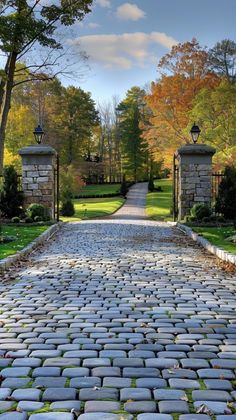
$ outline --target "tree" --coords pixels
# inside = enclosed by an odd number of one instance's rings
[[[171,52],[167,54],[161,59],[158,67],[163,73],[161,78],[157,82],[153,82],[151,88],[151,93],[146,96],[146,102],[151,111],[147,128],[144,135],[146,140],[156,156],[163,157],[167,166],[171,168],[174,151],[182,144],[191,141],[189,135],[189,127],[193,122],[190,115],[194,98],[202,88],[206,87],[210,90],[219,84],[220,80],[217,76],[209,71],[207,52],[199,46],[197,41],[194,38],[192,41],[177,45],[172,48]]]
[[[145,91],[137,87],[133,87],[127,92],[125,100],[120,103],[118,107],[121,114],[121,120],[120,124],[122,140],[123,163],[122,165],[125,172],[131,176],[135,182],[141,179],[143,175],[147,176],[148,172],[147,163],[148,150],[147,145],[142,136],[141,122],[142,120],[143,103]]]
[[[209,73],[208,58],[208,54],[206,50],[200,46],[200,45],[194,37],[192,40],[184,43],[180,43],[172,47],[170,52],[163,56],[159,62],[158,69],[162,74],[167,75],[178,75],[182,76],[186,78],[196,79],[200,79],[204,78]]]
[[[91,93],[83,91],[81,88],[71,86],[63,89],[63,93],[61,98],[62,104],[59,125],[66,139],[63,143],[61,150],[62,161],[67,165],[75,163],[77,159],[85,154],[90,154],[91,148],[91,144],[93,133],[93,128],[97,126],[99,122],[98,117],[98,113],[95,108],[95,104],[91,97]]]
[[[33,130],[37,122],[40,121],[46,133],[43,141],[55,148],[60,155],[61,165],[68,165],[82,160],[93,140],[94,133],[94,129],[98,124],[98,117],[94,102],[91,97],[90,93],[84,91],[80,88],[76,88],[71,86],[67,88],[63,87],[57,79],[53,81],[42,82],[36,81],[29,82],[26,86],[22,85],[17,86],[12,95],[12,104],[8,120],[8,124],[6,132],[6,150],[15,154],[22,147],[31,144],[33,140]]]
[[[13,166],[11,165],[4,168],[3,177],[3,183],[2,188],[0,194],[0,210],[3,215],[8,218],[11,218],[15,216],[19,216],[22,212],[23,198],[23,194],[18,191],[18,181],[17,174]]]
[[[201,136],[205,141],[214,146],[217,150],[215,161],[221,168],[226,165],[234,165],[236,160],[236,84],[230,84],[227,80],[223,80],[220,84],[213,89],[205,88],[200,91],[193,101],[193,106],[190,114],[191,120],[196,120],[200,124],[202,132]]]
[[[81,21],[88,12],[89,14],[92,0],[76,0],[72,2],[69,0],[53,1],[47,4],[38,0],[31,1],[29,0],[0,0],[0,48],[6,57],[5,68],[1,71],[0,90],[0,110],[1,114],[0,129],[0,173],[2,168],[4,149],[5,133],[11,101],[12,90],[17,83],[16,78],[16,61],[23,60],[33,48],[40,46],[47,50],[59,50],[62,46],[56,35],[56,31],[61,27],[69,26],[77,21]],[[32,80],[35,76],[33,69],[40,68],[45,64],[45,58],[42,62],[28,65],[28,68],[32,67]],[[51,57],[49,52],[49,59]]]
[[[225,218],[236,221],[236,168],[232,166],[227,166],[224,172],[224,176],[220,184],[219,189],[218,195],[216,203],[216,211],[223,214]]]
[[[228,39],[225,39],[220,42],[217,42],[213,48],[209,50],[209,55],[208,62],[211,69],[217,74],[226,78],[230,83],[234,84],[236,81],[236,42],[232,41]]]
[[[99,150],[99,154],[100,158],[104,163],[104,167],[105,171],[104,175],[109,179],[109,182],[120,181],[121,179],[121,157],[120,138],[120,134],[116,110],[118,105],[118,99],[115,95],[112,101],[109,102],[99,103],[98,108],[100,120]]]

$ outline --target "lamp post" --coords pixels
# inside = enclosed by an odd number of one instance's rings
[[[190,131],[193,142],[195,144],[197,143],[198,139],[199,136],[201,131],[199,127],[194,122],[194,124],[191,129]]]
[[[43,130],[39,124],[35,129],[33,133],[37,144],[41,144],[44,134],[45,134]]]

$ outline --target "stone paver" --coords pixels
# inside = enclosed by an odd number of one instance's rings
[[[52,241],[32,255],[30,264],[16,271],[17,282],[0,285],[0,354],[1,384],[0,388],[1,410],[0,419],[13,420],[83,420],[117,420],[121,419],[154,420],[173,420],[172,413],[180,413],[180,420],[208,420],[215,414],[217,420],[235,419],[235,399],[234,382],[236,366],[236,315],[235,274],[221,271],[215,263],[214,257],[208,255],[173,227],[164,223],[147,220],[144,210],[147,185],[141,184],[134,187],[129,194],[126,205],[114,215],[105,219],[66,224]],[[50,411],[37,413],[38,408],[44,410]],[[191,394],[193,402],[188,401]]]

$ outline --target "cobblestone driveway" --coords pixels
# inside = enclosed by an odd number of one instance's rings
[[[145,219],[144,208],[146,185],[142,184],[139,192],[134,188],[126,206],[114,216],[103,220],[87,221],[65,225],[57,237],[43,250],[34,255],[32,265],[19,273],[19,281],[9,286],[1,286],[0,305],[0,364],[1,368],[0,409],[0,419],[11,420],[74,420],[105,420],[128,419],[149,420],[172,420],[180,416],[180,420],[206,420],[211,418],[235,420],[236,396],[235,386],[236,354],[236,314],[235,277],[216,268],[214,258],[206,255],[195,245],[176,230],[163,223],[158,223]]]

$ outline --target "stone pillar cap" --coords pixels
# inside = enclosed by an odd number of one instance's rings
[[[186,144],[178,149],[176,152],[176,156],[180,155],[213,155],[216,153],[216,149],[208,145],[204,144]]]
[[[57,153],[55,149],[48,145],[35,144],[35,145],[26,146],[19,150],[19,155],[56,155]]]

